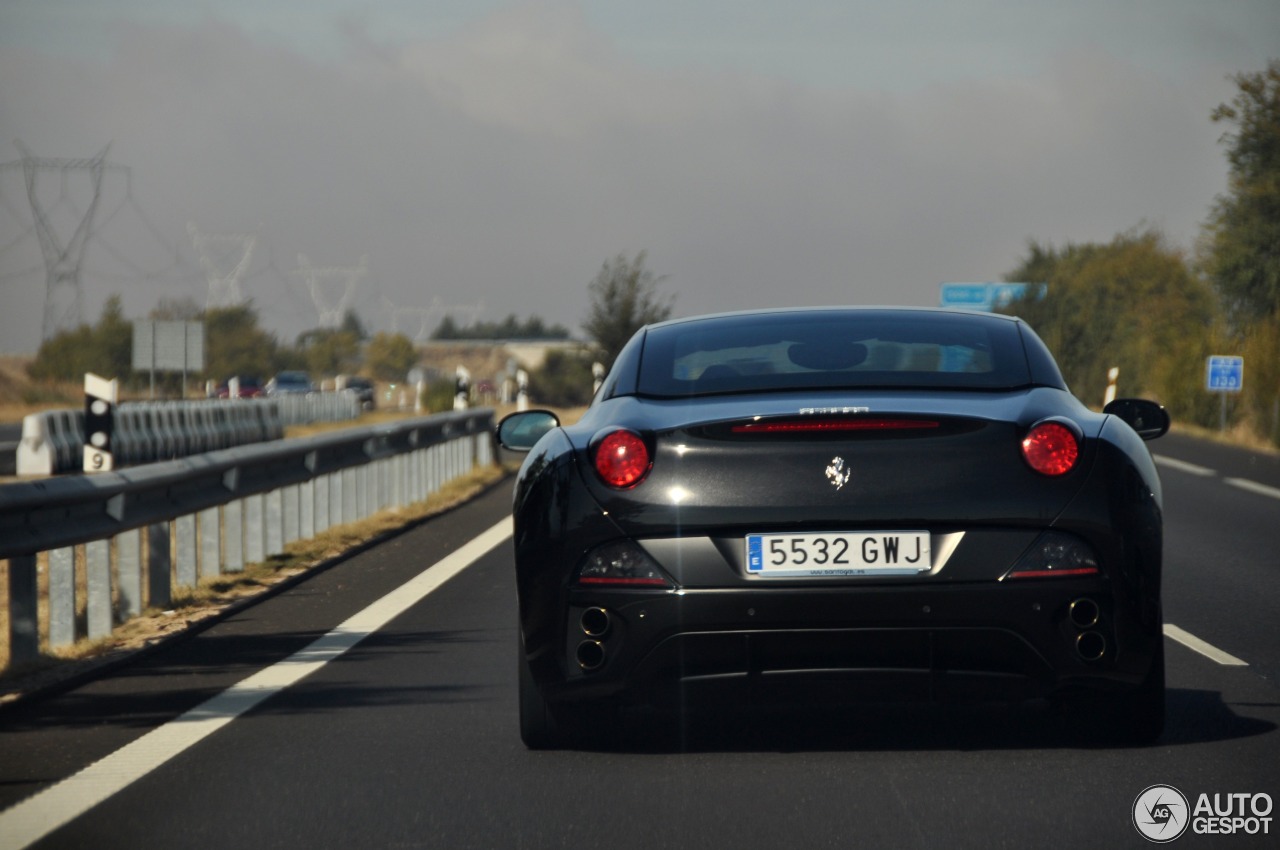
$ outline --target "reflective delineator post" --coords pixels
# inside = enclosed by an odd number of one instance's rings
[[[85,373],[85,443],[83,455],[83,470],[88,473],[113,470],[114,464],[111,444],[114,419],[114,410],[118,400],[118,379],[108,380],[91,373]]]

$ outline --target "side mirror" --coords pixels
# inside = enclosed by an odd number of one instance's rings
[[[1114,400],[1104,407],[1103,413],[1113,415],[1129,424],[1138,435],[1145,441],[1153,440],[1165,434],[1170,428],[1170,418],[1166,410],[1156,402],[1140,399],[1123,398]]]
[[[497,441],[503,448],[517,452],[528,452],[546,433],[559,426],[560,422],[555,414],[546,410],[532,410],[513,413],[503,418],[497,426]]]

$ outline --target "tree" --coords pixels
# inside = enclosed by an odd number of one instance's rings
[[[1119,234],[1108,244],[1069,245],[1061,250],[1032,243],[1026,260],[1005,278],[1011,281],[1046,282],[1045,298],[1015,301],[1004,311],[1021,316],[1038,332],[1055,356],[1073,393],[1090,404],[1101,404],[1110,367],[1120,367],[1124,395],[1151,395],[1167,406],[1173,416],[1211,425],[1217,415],[1214,400],[1203,389],[1203,365],[1213,346],[1217,307],[1208,285],[1195,276],[1180,253],[1167,247],[1160,233],[1148,230]]]
[[[83,323],[77,328],[59,333],[43,342],[28,370],[31,377],[38,380],[62,380],[81,381],[86,371],[110,378],[119,378],[123,384],[132,377],[132,323],[124,317],[120,295],[112,295],[107,299],[98,322],[93,327]]]
[[[1272,318],[1280,314],[1280,61],[1271,61],[1264,72],[1233,76],[1239,90],[1230,104],[1220,104],[1211,114],[1211,121],[1232,124],[1236,130],[1224,134],[1221,140],[1226,146],[1229,165],[1228,192],[1217,199],[1205,228],[1204,267],[1223,301],[1234,328],[1239,329],[1251,321]]]
[[[530,375],[530,394],[541,404],[556,407],[574,407],[588,404],[591,399],[593,386],[592,359],[583,353],[552,350],[547,352],[542,365]]]
[[[365,353],[365,364],[368,371],[377,379],[389,382],[402,382],[407,380],[407,373],[418,361],[418,353],[409,339],[402,334],[378,333],[370,340]]]
[[[360,347],[360,338],[355,330],[323,329],[310,330],[298,335],[296,347],[313,379],[354,372],[359,363]]]
[[[289,364],[287,356],[281,349],[275,336],[259,327],[257,313],[250,303],[225,307],[211,307],[205,313],[206,377],[222,382],[233,376],[246,376],[267,377]]]
[[[589,285],[590,307],[583,329],[599,348],[606,366],[610,366],[627,341],[643,326],[670,318],[675,296],[661,297],[656,288],[666,277],[658,278],[644,267],[646,252],[640,251],[632,261],[622,254],[604,263],[600,271]]]

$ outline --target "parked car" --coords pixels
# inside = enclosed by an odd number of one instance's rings
[[[276,396],[294,394],[306,394],[312,392],[314,388],[308,373],[301,371],[281,371],[266,384],[266,396]]]
[[[371,379],[360,376],[350,376],[345,379],[344,389],[355,393],[360,401],[363,410],[373,410],[376,406],[376,389],[374,383]]]
[[[561,746],[588,728],[609,728],[625,703],[681,705],[705,692],[728,692],[735,699],[809,700],[827,704],[870,698],[1050,698],[1105,736],[1150,742],[1163,728],[1165,683],[1161,609],[1162,507],[1158,474],[1144,442],[1164,434],[1170,418],[1155,402],[1121,398],[1095,414],[1070,393],[1050,352],[1024,321],[993,314],[884,308],[758,311],[674,320],[641,329],[625,347],[581,420],[565,426],[548,410],[513,413],[497,426],[501,446],[528,453],[515,484],[513,511],[518,611],[520,731],[529,748]]]
[[[253,376],[238,376],[238,398],[254,398],[263,394],[264,390],[260,378]],[[217,388],[216,393],[218,398],[230,398],[230,388],[231,380],[229,379]]]

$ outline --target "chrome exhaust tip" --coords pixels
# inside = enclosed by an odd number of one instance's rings
[[[1094,600],[1087,598],[1079,598],[1069,604],[1069,619],[1077,628],[1084,629],[1093,628],[1100,620],[1100,610],[1098,605]]]
[[[1096,661],[1102,658],[1106,652],[1107,646],[1106,640],[1100,633],[1091,631],[1080,634],[1076,640],[1076,650],[1080,657],[1087,661]]]
[[[596,670],[604,663],[605,657],[604,645],[597,641],[588,640],[580,643],[576,651],[576,657],[581,670],[588,672]]]
[[[580,629],[587,635],[591,637],[602,637],[607,634],[611,626],[611,619],[609,614],[604,608],[592,607],[583,612],[580,619]]]

